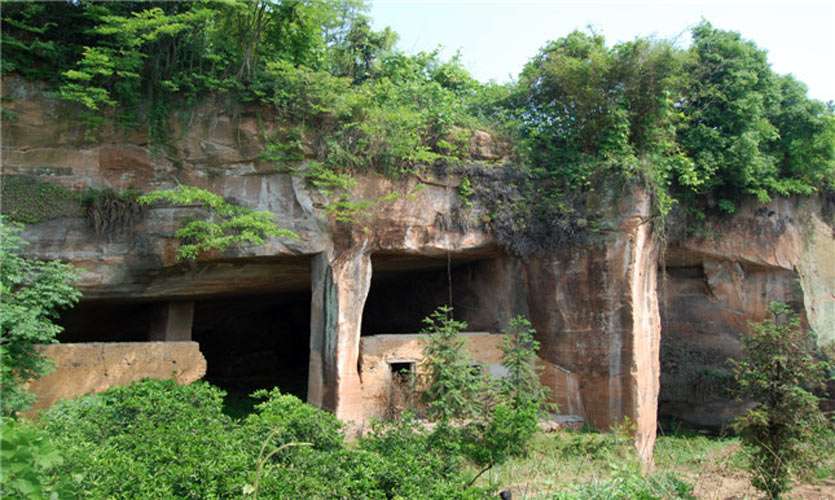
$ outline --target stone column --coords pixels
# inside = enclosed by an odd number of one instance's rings
[[[190,301],[172,301],[157,305],[151,319],[148,337],[150,341],[190,341],[192,338],[192,328],[194,308],[194,302]]]
[[[325,254],[315,257],[312,266],[313,291],[311,319],[311,347],[309,371],[308,399],[310,403],[332,411],[343,421],[361,424],[363,420],[362,388],[358,370],[359,349],[362,313],[369,289],[372,269],[370,256],[363,248],[345,250],[330,260]]]
[[[541,356],[547,361],[568,369],[578,377],[585,421],[604,430],[629,418],[635,426],[636,446],[644,464],[651,465],[656,429],[660,363],[660,319],[656,294],[657,246],[653,240],[650,219],[650,198],[645,193],[637,192],[623,198],[618,208],[617,229],[601,236],[601,242],[569,248],[545,257],[531,259],[526,263],[531,318],[541,343]]]

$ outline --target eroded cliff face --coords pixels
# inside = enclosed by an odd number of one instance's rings
[[[774,301],[787,303],[800,313],[804,322],[815,331],[822,346],[835,343],[835,243],[832,214],[833,200],[813,197],[804,199],[781,199],[764,206],[746,204],[732,217],[723,220],[709,221],[697,229],[700,236],[688,238],[671,245],[666,252],[666,268],[659,281],[662,325],[662,373],[660,414],[698,426],[718,428],[726,425],[748,405],[734,399],[731,367],[728,361],[741,355],[740,335],[748,329],[750,323],[767,319],[769,304]]]
[[[370,202],[352,224],[339,223],[325,208],[329,200],[300,175],[283,172],[261,158],[267,139],[280,126],[263,110],[207,101],[184,116],[172,116],[172,135],[164,147],[153,147],[145,134],[106,125],[89,138],[73,118],[75,111],[47,97],[34,84],[7,80],[3,87],[5,106],[16,118],[3,121],[3,175],[51,183],[76,191],[91,187],[146,191],[186,184],[207,188],[245,206],[271,212],[280,226],[294,230],[301,237],[205,256],[192,265],[177,262],[174,233],[181,223],[200,213],[197,207],[152,207],[126,230],[98,235],[81,211],[59,214],[26,228],[31,256],[69,261],[82,269],[83,304],[64,319],[74,341],[127,340],[182,340],[189,331],[200,344],[211,376],[226,358],[213,356],[258,336],[258,344],[245,354],[262,366],[290,344],[272,343],[262,329],[295,336],[302,325],[309,324],[309,348],[288,355],[302,357],[307,400],[360,427],[372,413],[363,403],[381,389],[362,377],[363,335],[410,333],[426,311],[452,300],[457,315],[477,329],[498,333],[516,313],[530,317],[542,345],[543,375],[561,409],[604,429],[629,417],[636,425],[636,445],[648,462],[655,437],[658,391],[683,412],[701,412],[686,388],[693,376],[670,365],[668,352],[703,352],[711,361],[736,352],[738,333],[748,319],[760,319],[770,298],[781,298],[802,306],[823,339],[831,339],[835,315],[832,226],[813,201],[774,202],[764,215],[753,208],[741,211],[729,225],[715,228],[719,238],[693,238],[667,250],[667,279],[658,279],[659,246],[653,233],[649,195],[638,188],[609,196],[606,226],[587,243],[571,245],[549,254],[520,260],[502,251],[486,225],[483,206],[465,206],[458,194],[458,178],[431,172],[395,180],[372,174],[358,176],[353,198]],[[248,318],[238,328],[217,328],[224,302],[235,302],[229,313]],[[474,156],[496,160],[489,137],[474,136]],[[664,334],[672,340],[658,348]],[[789,286],[796,275],[801,287]]]

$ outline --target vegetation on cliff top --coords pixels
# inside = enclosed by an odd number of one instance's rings
[[[736,33],[717,29],[705,21],[692,29],[693,44],[684,50],[664,40],[640,39],[608,47],[599,34],[575,32],[547,44],[530,60],[517,81],[507,85],[482,84],[474,80],[456,59],[442,62],[434,52],[408,55],[394,48],[396,33],[371,29],[364,0],[231,0],[220,2],[29,2],[4,5],[2,21],[4,52],[2,71],[49,82],[60,96],[87,109],[92,121],[108,116],[127,125],[147,125],[159,143],[166,143],[168,116],[176,107],[213,93],[274,108],[278,126],[264,153],[279,164],[291,165],[305,159],[317,159],[330,171],[348,173],[371,169],[393,175],[413,172],[427,165],[457,163],[470,157],[469,142],[475,129],[486,129],[512,144],[515,174],[509,176],[515,193],[505,207],[492,207],[492,218],[517,233],[549,233],[582,232],[590,228],[587,200],[591,192],[624,181],[642,181],[654,194],[656,211],[663,217],[677,204],[686,210],[733,212],[741,199],[751,196],[764,203],[775,196],[804,195],[835,188],[835,117],[832,106],[807,98],[804,84],[771,70],[765,52]],[[531,244],[516,250],[540,249],[544,244]]]

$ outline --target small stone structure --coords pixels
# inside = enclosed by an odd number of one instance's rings
[[[146,378],[166,380],[170,379],[182,384],[190,383],[202,378],[206,371],[206,362],[196,342],[173,341],[169,342],[132,342],[57,344],[41,346],[40,351],[54,362],[54,370],[44,377],[30,383],[29,389],[38,396],[33,410],[45,409],[60,400],[103,391],[111,387],[125,385]]]
[[[419,402],[413,400],[414,389],[411,385],[411,376],[419,378],[426,373],[422,369],[423,351],[427,338],[427,334],[383,334],[362,337],[360,341],[360,353],[359,370],[363,392],[363,412],[352,419],[358,423],[367,423],[370,418],[381,418],[393,416],[409,406],[419,406]],[[565,369],[540,359],[542,381],[547,387],[557,389],[551,392],[551,400],[558,405],[558,412],[563,415],[571,415],[576,420],[582,421],[583,410],[577,377]],[[481,332],[465,332],[461,334],[472,360],[490,375],[501,379],[506,373],[506,369],[501,365],[503,335]]]
[[[422,369],[423,351],[427,338],[426,334],[383,334],[361,337],[360,344],[359,375],[362,382],[362,413],[352,416],[351,420],[362,424],[373,418],[380,418],[392,416],[409,404],[411,375],[418,377],[426,374]],[[491,374],[500,376],[502,372],[501,361],[501,346],[502,336],[483,332],[461,333],[472,360]]]

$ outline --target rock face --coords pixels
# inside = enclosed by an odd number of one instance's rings
[[[636,426],[636,445],[648,462],[655,438],[659,378],[664,408],[675,414],[704,412],[686,386],[701,368],[659,362],[659,352],[703,352],[706,367],[739,349],[735,339],[748,319],[759,319],[769,299],[781,298],[803,307],[822,339],[832,341],[835,317],[832,222],[814,202],[780,201],[761,212],[753,208],[742,210],[729,225],[715,228],[719,238],[692,238],[667,250],[667,279],[658,278],[659,248],[653,233],[649,195],[638,188],[610,199],[606,228],[588,243],[571,245],[546,255],[521,260],[504,252],[482,221],[490,218],[478,203],[465,207],[458,194],[458,178],[428,172],[394,181],[374,174],[359,175],[351,196],[369,206],[350,225],[337,221],[325,208],[330,200],[300,176],[282,172],[261,157],[266,140],[279,126],[266,110],[208,101],[194,108],[186,119],[173,117],[167,147],[154,148],[145,133],[106,125],[89,137],[73,119],[75,110],[48,98],[36,85],[8,78],[2,87],[6,106],[17,118],[3,121],[2,175],[23,176],[78,191],[86,188],[147,191],[187,184],[204,187],[244,206],[271,212],[279,225],[300,234],[297,240],[272,239],[262,246],[238,248],[188,265],[176,262],[176,228],[201,212],[197,207],[151,207],[130,228],[99,235],[79,212],[48,219],[26,228],[30,256],[68,261],[82,269],[83,300],[77,311],[65,314],[66,338],[88,341],[116,340],[112,332],[124,332],[140,351],[149,339],[183,340],[190,329],[207,358],[210,374],[235,370],[212,370],[216,363],[233,362],[214,354],[258,337],[257,366],[264,366],[264,353],[296,348],[298,342],[270,343],[270,324],[293,318],[274,331],[292,333],[309,323],[309,349],[281,353],[306,365],[307,400],[359,425],[379,410],[366,402],[380,394],[380,385],[363,375],[363,345],[373,344],[371,334],[415,334],[426,311],[452,301],[456,317],[470,322],[470,328],[498,333],[519,313],[531,318],[542,346],[543,377],[562,409],[604,429],[629,417]],[[470,138],[474,157],[497,161],[501,149],[483,132]],[[163,359],[168,342],[148,352]],[[254,307],[267,303],[276,308],[268,313]],[[661,330],[669,339],[660,350]],[[51,378],[37,389],[48,392]],[[798,276],[800,288],[789,285]]]
[[[769,303],[779,301],[791,305],[817,334],[820,344],[835,343],[835,242],[833,238],[831,201],[813,198],[804,200],[777,200],[765,206],[745,205],[729,220],[706,223],[698,235],[669,246],[666,256],[666,269],[660,278],[662,330],[662,373],[660,413],[662,417],[671,417],[699,427],[722,428],[747,407],[746,403],[735,401],[732,391],[732,374],[728,360],[741,355],[740,337],[750,323],[767,319]]]
[[[562,366],[577,376],[585,419],[603,429],[628,417],[637,427],[636,444],[644,461],[650,461],[655,438],[657,398],[659,385],[659,355],[660,327],[656,292],[657,246],[653,240],[649,220],[650,200],[646,193],[636,192],[613,207],[618,215],[616,228],[590,247],[573,248],[549,257],[531,259],[526,264],[531,319],[540,337],[543,359]]]

